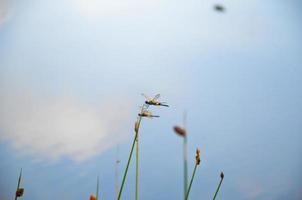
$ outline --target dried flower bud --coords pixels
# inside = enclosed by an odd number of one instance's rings
[[[200,151],[197,147],[196,152],[196,164],[199,165],[200,163]]]
[[[96,200],[96,197],[94,195],[90,195],[90,200]]]
[[[139,124],[136,120],[135,125],[134,129],[136,133],[137,131],[138,133],[139,125]]]
[[[222,171],[220,175],[221,179],[225,178],[224,177],[224,173]]]
[[[174,126],[174,131],[179,135],[183,137],[186,137],[186,130],[185,129],[178,126]]]
[[[19,188],[18,190],[17,188],[16,195],[17,197],[21,197],[22,196],[24,192],[24,188]]]

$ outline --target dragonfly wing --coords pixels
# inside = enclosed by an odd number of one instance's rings
[[[142,93],[141,95],[145,97],[149,102],[151,98],[150,98],[146,95]]]
[[[157,100],[160,96],[160,94],[157,94],[153,99],[153,100]]]

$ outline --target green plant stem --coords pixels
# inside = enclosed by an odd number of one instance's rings
[[[119,182],[118,184],[119,178],[119,168],[118,164],[119,166],[119,161],[118,157],[119,153],[119,146],[117,145],[116,159],[115,166],[115,198],[119,197],[118,196],[119,188]]]
[[[139,130],[135,131],[135,135],[132,145],[129,156],[128,160],[124,174],[121,185],[118,195],[118,198],[116,199],[120,200],[122,192],[126,178],[129,166],[132,156],[135,144],[137,140],[138,135],[138,131]],[[140,126],[141,118],[140,116],[138,122],[138,127]]]
[[[97,182],[96,195],[96,200],[99,200],[99,175],[97,178]]]
[[[137,128],[138,129],[135,129],[137,137],[136,135],[136,176],[135,193],[135,199],[138,200],[138,193],[139,189],[138,191],[139,174],[139,131],[140,125],[142,118],[141,116],[140,116],[137,123],[138,123]],[[141,109],[141,113],[143,112],[144,108],[144,104],[143,104]]]
[[[136,135],[137,135],[136,138],[136,184],[135,195],[135,199],[138,200],[138,185],[139,169],[139,131],[140,125],[142,118],[143,117],[139,117],[137,130]],[[142,109],[141,113],[143,111],[143,107]]]
[[[195,164],[195,165],[192,176],[189,186],[188,191],[187,191],[185,200],[187,200],[189,195],[190,191],[194,178],[197,167],[197,164]]]
[[[221,178],[221,179],[218,186],[214,196],[213,199],[214,200],[215,200],[221,185],[223,180],[223,178]]]
[[[187,138],[185,135],[183,141],[183,151],[184,167],[184,199],[186,199],[186,194],[187,190],[188,186],[187,188],[188,182],[187,184],[188,178],[187,163]]]
[[[17,200],[18,196],[17,198],[17,192],[19,189],[22,175],[22,167],[21,169],[18,180],[17,189],[15,195],[15,200]]]
[[[139,168],[139,139],[138,141],[139,136],[137,132],[136,145],[136,178],[135,193],[135,199],[138,200],[138,184]]]
[[[118,198],[116,199],[120,200],[121,195],[125,181],[127,174],[129,166],[133,152],[134,146],[135,146],[135,142],[137,137],[137,133],[136,133],[134,138],[130,152],[130,153],[126,167],[123,178],[121,186],[119,191]]]

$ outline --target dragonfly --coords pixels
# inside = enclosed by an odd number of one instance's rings
[[[160,117],[157,115],[153,115],[151,112],[144,110],[142,112],[138,114],[140,117],[149,117],[147,118]]]
[[[158,99],[160,96],[160,94],[157,94],[155,97],[151,98],[150,98],[144,94],[142,94],[146,99],[145,103],[147,106],[148,107],[150,105],[159,106],[163,106],[168,107],[170,106],[165,103],[167,102],[162,102],[158,101]]]

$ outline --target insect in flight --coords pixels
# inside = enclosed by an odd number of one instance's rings
[[[170,106],[165,103],[167,102],[161,102],[157,100],[160,96],[160,94],[157,94],[154,98],[150,98],[144,94],[142,94],[146,99],[145,104],[149,106],[149,105],[160,106],[164,106],[168,107]]]

